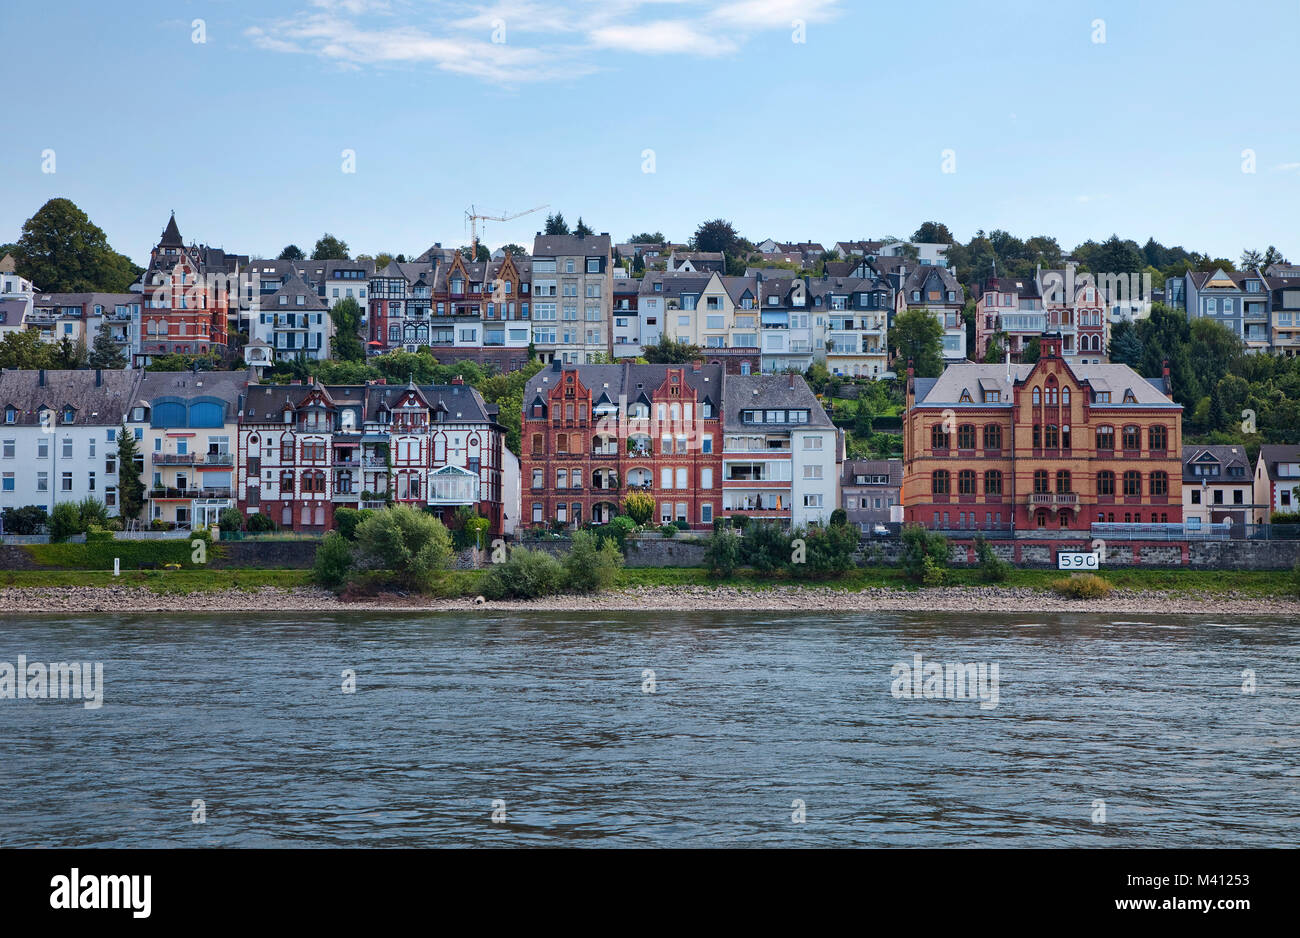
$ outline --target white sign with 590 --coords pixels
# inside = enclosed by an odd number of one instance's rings
[[[1098,570],[1100,565],[1100,555],[1096,552],[1058,552],[1058,570]]]

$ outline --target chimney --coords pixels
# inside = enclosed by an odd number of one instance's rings
[[[1011,379],[1010,343],[1008,339],[1008,343],[1004,350],[1005,363],[1006,369],[1006,378],[1009,383]]]
[[[792,390],[795,386],[795,376],[793,372],[788,374],[788,387]]]
[[[95,387],[102,387],[102,369],[97,368],[95,371]]]
[[[464,385],[464,381],[463,376],[458,374],[451,381],[451,385]]]
[[[46,386],[46,372],[44,368],[39,370],[38,386],[42,388]]]

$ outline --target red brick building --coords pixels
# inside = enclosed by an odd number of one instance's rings
[[[1071,364],[1062,357],[1059,333],[1041,335],[1042,357],[1034,364],[954,364],[938,378],[908,377],[904,437],[904,520],[943,530],[1089,530],[1093,523],[1171,524],[1182,523],[1181,407],[1172,400],[1167,368],[1164,379],[1147,380],[1123,364]]]
[[[620,512],[623,499],[632,491],[648,491],[656,500],[655,521],[682,520],[698,528],[709,527],[722,508],[721,407],[723,370],[719,365],[643,365],[635,364],[562,366],[558,361],[528,382],[523,399],[522,446],[522,520],[524,525],[603,523]]]

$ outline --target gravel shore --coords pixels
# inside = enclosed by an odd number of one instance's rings
[[[853,591],[801,586],[780,586],[769,589],[685,586],[681,587],[640,587],[592,596],[564,595],[532,601],[482,602],[386,594],[362,601],[342,602],[330,592],[311,588],[287,589],[268,587],[255,591],[228,590],[187,594],[183,596],[157,594],[143,588],[117,587],[0,588],[0,614],[31,613],[240,612],[312,612],[493,610],[593,611],[810,610],[834,611],[1055,612],[1068,611],[1108,614],[1200,614],[1300,616],[1300,600],[1224,594],[1173,593],[1121,590],[1102,600],[1070,600],[1046,591],[1024,588],[978,587],[933,588],[915,592],[880,588]]]

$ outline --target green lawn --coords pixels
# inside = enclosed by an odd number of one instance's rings
[[[192,569],[174,570],[124,571],[119,578],[106,571],[0,571],[0,587],[122,586],[144,587],[161,594],[180,594],[231,589],[254,590],[267,586],[290,588],[309,586],[311,571],[266,569]],[[1296,596],[1294,576],[1290,571],[1240,571],[1133,569],[1111,568],[1100,574],[1119,589],[1164,591],[1176,594],[1238,595],[1255,598]],[[625,568],[618,573],[619,588],[667,586],[724,586],[760,590],[783,586],[805,586],[847,590],[883,587],[910,590],[920,589],[894,567],[857,568],[839,579],[807,580],[741,571],[729,578],[713,579],[701,568]],[[458,570],[446,573],[435,595],[444,598],[471,597],[479,593],[483,572]],[[1007,581],[996,585],[1044,590],[1066,574],[1049,570],[1013,570]],[[948,578],[951,585],[985,586],[976,569],[949,569]]]

